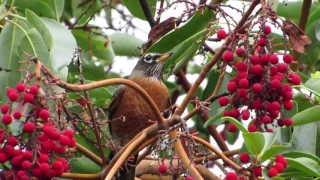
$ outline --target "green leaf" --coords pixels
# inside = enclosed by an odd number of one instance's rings
[[[292,140],[292,146],[296,147],[295,148],[295,150],[307,152],[314,154],[317,152],[317,130],[319,127],[320,122],[315,123],[303,125],[302,125],[294,129]]]
[[[140,1],[126,0],[122,0],[123,4],[127,7],[131,14],[136,17],[143,20],[146,20],[146,18],[139,2]],[[155,13],[155,9],[157,1],[157,0],[146,0],[145,3],[146,1],[151,12],[151,13],[153,17]]]
[[[111,64],[113,59],[115,55],[111,43],[105,43],[109,41],[108,40],[101,36],[95,35],[85,31],[81,30],[73,30],[72,32],[74,36],[76,39],[77,43],[81,48],[87,52],[91,52],[92,54],[93,55],[101,60],[105,60],[105,64]]]
[[[89,1],[83,5],[79,7],[77,6],[83,2],[83,0],[72,0],[71,2],[71,6],[73,17],[79,18],[78,19],[77,24],[78,26],[83,25],[88,21],[91,16],[92,16],[103,6],[102,1],[97,0],[93,1]],[[86,12],[85,14],[81,14],[84,12]]]
[[[142,46],[143,42],[142,40],[135,37],[135,36],[124,33],[117,32],[110,35],[109,36],[110,40],[112,44],[113,49],[116,55],[121,56],[139,56],[139,52],[140,53],[138,48]]]
[[[18,70],[20,66],[19,61],[18,46],[20,42],[21,37],[23,36],[23,32],[17,27],[11,23],[6,23],[0,34],[0,44],[2,45],[0,49],[0,67],[5,68],[12,70],[11,72],[0,71],[0,93],[0,98],[2,101],[6,101],[7,97],[5,92],[7,87],[15,87],[16,83],[22,80],[22,74]]]
[[[302,152],[304,151],[292,151],[288,152],[282,153],[282,155],[288,158],[297,158],[304,157],[309,158],[315,161],[319,164],[320,164],[320,158],[310,153]]]
[[[50,55],[52,59],[51,63],[52,63],[53,68],[56,72],[62,68],[70,62],[73,56],[75,49],[77,46],[76,41],[74,37],[71,32],[62,25],[57,22],[47,18],[41,18],[44,22],[50,31],[50,33],[52,36],[53,41],[50,47]]]
[[[276,132],[272,133],[268,132],[264,132],[263,134],[265,139],[265,145],[263,149],[263,152],[267,151],[274,143],[276,139],[278,132],[277,130]]]
[[[45,43],[46,43],[47,49],[50,49],[53,42],[52,36],[49,29],[41,18],[36,15],[35,13],[28,9],[27,8],[25,12],[28,22],[29,22],[36,28],[43,38]]]
[[[320,96],[320,78],[312,78],[314,79],[310,79],[303,85],[309,89],[307,90],[309,90],[319,96]]]
[[[223,121],[221,120],[223,116],[223,113],[225,109],[225,107],[221,107],[217,109],[217,111],[216,115],[215,115],[208,120],[204,123],[204,127],[208,127],[210,124],[214,123],[216,126],[221,124]],[[222,121],[219,121],[220,120]]]
[[[306,34],[311,40],[312,41],[311,44],[306,47],[306,49],[304,53],[302,53],[300,59],[302,61],[300,62],[305,64],[314,66],[316,63],[319,57],[319,54],[320,40],[317,39],[317,28],[320,23],[320,20],[318,20],[314,22],[306,29]]]
[[[320,107],[319,105],[307,109],[299,113],[292,117],[294,126],[298,126],[314,122],[316,122],[320,120]]]
[[[240,122],[236,119],[232,117],[222,117],[223,120],[228,121],[235,125],[241,132],[245,133],[249,133],[247,129],[243,126],[241,122]]]
[[[48,1],[40,0],[15,0],[15,7],[17,7],[18,11],[21,12],[25,12],[25,9],[29,9],[36,13],[38,15],[43,17],[54,18],[55,18],[55,16],[53,10],[47,2]]]
[[[52,8],[54,15],[56,21],[59,22],[64,10],[65,0],[42,0],[42,2],[47,2],[50,7],[52,7]]]
[[[181,60],[185,60],[185,61],[189,60],[194,55],[195,51],[195,47],[199,45],[200,41],[199,41],[203,36],[210,21],[212,20],[213,14],[211,10],[205,9],[205,11],[200,10],[183,26],[168,34],[161,39],[150,47],[146,52],[152,52],[165,53],[170,51],[175,52],[167,61],[164,67],[164,70],[179,62]],[[192,50],[192,53],[186,53],[187,50]],[[176,71],[179,69],[175,69]]]
[[[298,169],[293,168],[289,166],[289,167],[286,168],[284,172],[280,173],[279,176],[286,179],[291,178],[301,178],[305,177],[310,176],[309,174],[302,172]]]
[[[87,174],[91,174],[99,172],[101,169],[101,167],[96,164],[91,160],[89,158],[83,157],[79,157],[72,159],[72,161],[70,162],[70,166],[73,172],[76,173]]]
[[[283,146],[275,145],[265,151],[261,157],[260,162],[261,160],[261,164],[262,163],[278,154],[282,151],[289,147],[290,146]]]
[[[285,17],[287,19],[288,19],[292,20],[297,23],[300,18],[301,15],[302,1],[294,1],[296,2],[291,2],[279,3],[277,9],[276,8],[277,15]],[[313,5],[311,8],[311,12],[315,10],[316,9]]]
[[[313,176],[320,177],[320,168],[319,164],[315,161],[311,159],[302,157],[304,158],[295,158],[297,159],[290,158],[286,158],[286,159],[288,162],[289,166],[299,170]]]
[[[248,149],[253,155],[257,156],[263,151],[265,144],[265,138],[263,134],[258,132],[254,132],[250,133],[243,133],[244,142],[246,145]]]

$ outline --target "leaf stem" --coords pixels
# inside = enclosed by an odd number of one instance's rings
[[[11,23],[15,25],[22,30],[29,42],[33,52],[34,56],[37,57],[37,54],[34,46],[29,35],[28,34],[19,24],[13,21],[6,19],[6,21]]]
[[[9,12],[7,14],[14,17],[25,20],[28,20],[26,18],[16,14]]]

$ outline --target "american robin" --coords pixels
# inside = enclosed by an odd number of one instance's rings
[[[109,116],[110,124],[109,126],[111,134],[115,139],[119,141],[121,145],[125,145],[141,131],[151,125],[149,120],[155,120],[156,117],[152,110],[142,96],[135,90],[122,84],[114,94],[109,109]],[[129,79],[141,86],[151,97],[161,112],[162,112],[170,106],[169,92],[162,80],[162,69],[165,62],[172,54],[171,52],[166,54],[150,53],[145,55],[139,59],[130,76]],[[122,179],[134,179],[134,173],[131,178],[127,173],[126,178],[119,178]]]

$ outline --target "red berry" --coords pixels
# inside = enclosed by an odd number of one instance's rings
[[[284,125],[289,126],[291,126],[293,124],[293,120],[290,118],[286,118],[283,120],[284,124]]]
[[[256,132],[258,130],[256,126],[252,124],[248,126],[248,131],[251,132]]]
[[[23,156],[25,160],[30,160],[33,156],[33,155],[30,151],[26,150],[26,151],[22,153]]]
[[[23,156],[21,155],[17,156],[16,156],[12,158],[11,163],[13,166],[18,166],[22,163],[23,159]]]
[[[188,178],[187,176],[185,180],[194,180],[194,178],[190,176],[188,176]]]
[[[262,168],[260,167],[255,167],[253,170],[253,171],[256,177],[257,176],[258,178],[258,176],[262,176]]]
[[[286,110],[292,110],[294,106],[293,102],[290,100],[285,100],[287,101],[283,101],[283,105]]]
[[[232,117],[233,115],[231,111],[225,110],[223,113],[223,117],[227,117],[228,116]]]
[[[274,132],[273,129],[266,129],[266,133],[267,132],[273,133]]]
[[[8,97],[10,93],[16,90],[13,88],[9,88],[6,90],[6,94]]]
[[[260,83],[256,83],[252,85],[252,91],[255,93],[261,93],[262,91],[262,85]]]
[[[48,138],[45,134],[41,134],[38,136],[38,140],[41,142],[47,141],[48,139]]]
[[[270,67],[270,70],[269,68],[270,71],[271,76],[272,75],[276,75],[278,72],[277,67],[273,66],[274,67]]]
[[[29,92],[34,95],[36,95],[37,94],[39,89],[38,90],[38,86],[34,85],[33,85],[29,87]]]
[[[273,79],[271,82],[271,87],[277,89],[275,88],[279,88],[281,86],[281,82],[277,79]]]
[[[68,136],[69,138],[73,138],[74,136],[74,131],[71,129],[67,129],[64,131],[64,135]]]
[[[288,64],[291,63],[293,58],[292,57],[290,54],[284,54],[283,59],[284,62]]]
[[[301,84],[301,77],[297,75],[293,75],[289,78],[291,79],[290,82],[295,85],[297,85]]]
[[[46,109],[42,109],[39,114],[39,117],[45,121],[49,119],[48,118],[50,117],[50,112]]]
[[[278,163],[282,163],[285,169],[287,167],[288,163],[284,156],[280,155],[277,155],[275,158],[275,162]]]
[[[278,171],[274,168],[270,168],[268,171],[268,176],[270,177],[274,177],[278,175]]]
[[[32,170],[32,175],[36,177],[40,177],[42,174],[41,170],[39,169],[41,168],[35,168],[33,169]]]
[[[43,172],[45,172],[49,170],[50,169],[50,165],[47,163],[41,163],[39,166],[40,170]]]
[[[9,109],[10,106],[8,104],[4,104],[1,106],[1,110],[2,114],[4,114],[8,113]]]
[[[260,62],[260,60],[258,56],[254,55],[252,55],[251,57],[250,55],[250,60],[253,65],[259,64]]]
[[[285,63],[279,63],[277,66],[277,67],[278,72],[285,73],[283,72],[287,72],[288,68],[288,65]]]
[[[246,71],[247,67],[247,64],[243,63],[245,62],[239,61],[236,65],[237,70],[240,71]]]
[[[162,164],[163,165],[160,165],[158,169],[159,171],[159,172],[163,174],[167,172],[167,168],[166,165]]]
[[[56,171],[64,170],[63,169],[63,163],[60,161],[55,161],[52,165],[52,169]]]
[[[240,162],[246,164],[244,163],[249,163],[250,161],[250,157],[248,153],[243,153],[239,155],[239,158]]]
[[[22,175],[20,178],[20,180],[29,180],[29,179],[28,175]]]
[[[241,98],[246,98],[247,94],[247,90],[245,89],[239,89],[238,92],[238,96]]]
[[[223,60],[227,62],[229,62],[233,61],[234,58],[233,53],[234,52],[229,51],[225,51],[222,57]]]
[[[13,115],[14,119],[18,119],[17,120],[21,118],[22,115],[21,112],[17,111],[13,113]]]
[[[4,114],[2,117],[2,123],[6,125],[8,125],[12,122],[12,118],[10,114]]]
[[[52,135],[54,132],[54,128],[51,126],[44,126],[42,129],[43,133],[47,136],[52,136]]]
[[[11,136],[7,139],[7,143],[12,146],[14,146],[18,145],[18,141],[15,137]]]
[[[247,72],[245,71],[239,71],[238,74],[238,78],[240,79],[247,78]]]
[[[236,55],[239,57],[243,57],[244,55],[244,49],[240,47],[236,49]]]
[[[241,116],[242,120],[248,120],[250,116],[250,111],[246,109],[244,110],[242,110]]]
[[[227,86],[228,91],[233,92],[235,92],[237,90],[237,86],[236,82],[231,81],[231,82],[228,83]]]
[[[61,134],[60,139],[59,141],[62,146],[67,146],[70,142],[70,141],[69,137],[62,135]]]
[[[226,97],[220,97],[218,101],[219,101],[220,106],[224,106],[228,105],[229,101],[230,100]]]
[[[250,70],[250,72],[257,76],[261,77],[263,74],[263,70],[261,65],[257,64],[253,66],[252,66]]]
[[[54,152],[58,154],[64,154],[66,151],[65,147],[61,146],[59,147],[54,148]]]
[[[227,35],[226,31],[222,29],[221,29],[219,30],[218,30],[217,34],[217,38],[220,39],[225,39]]]
[[[2,152],[0,152],[0,163],[3,164],[7,161],[8,158],[6,154]]]
[[[236,119],[240,117],[240,115],[241,115],[239,110],[237,108],[233,108],[231,111],[232,115],[232,117],[236,118]]]
[[[19,96],[19,94],[15,91],[14,91],[10,92],[10,94],[8,96],[8,98],[11,99],[9,100],[13,102],[18,100]]]
[[[8,157],[10,157],[14,156],[15,152],[15,148],[14,150],[13,146],[9,145],[6,145],[4,149],[4,151]]]
[[[49,156],[45,154],[41,154],[38,159],[38,162],[41,163],[45,163],[49,161]]]
[[[35,131],[35,127],[34,123],[30,122],[27,122],[25,123],[23,128],[24,132],[29,133],[33,133]]]
[[[272,64],[277,64],[279,61],[279,59],[277,55],[273,54],[271,55],[270,55],[269,59]]]
[[[281,163],[277,163],[272,167],[274,168],[280,173],[284,171],[284,169],[285,169],[283,164]]]
[[[25,84],[21,83],[18,83],[16,86],[17,91],[19,92],[23,92],[25,89]]]
[[[237,130],[237,128],[234,124],[230,123],[228,125],[228,131],[231,132],[236,132]]]
[[[264,38],[260,38],[258,41],[259,46],[265,46],[267,44],[267,40]]]
[[[24,101],[30,103],[32,103],[34,100],[34,95],[30,93],[25,93],[24,96]]]
[[[268,64],[269,62],[269,55],[267,54],[265,54],[260,57],[260,62],[263,64]]]
[[[264,34],[267,35],[271,33],[272,31],[270,26],[266,25],[264,29]]]
[[[76,142],[75,138],[70,138],[70,144],[69,142],[68,147],[75,147],[76,146]]]
[[[280,110],[281,106],[280,108],[280,103],[276,101],[273,101],[270,105],[271,109],[274,110]]]
[[[225,179],[228,180],[237,180],[238,179],[238,175],[234,172],[228,172],[226,175]]]
[[[285,125],[283,120],[278,120],[277,123],[277,125],[281,127]]]
[[[22,162],[22,168],[26,170],[30,169],[32,164],[31,163],[30,161],[26,160]]]
[[[272,123],[272,118],[271,120],[270,116],[264,115],[266,116],[263,116],[262,120],[264,124],[268,124]]]
[[[242,88],[248,88],[249,84],[249,83],[248,79],[244,78],[242,79],[240,79],[239,82],[239,87]]]

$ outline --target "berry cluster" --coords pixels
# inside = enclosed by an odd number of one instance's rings
[[[280,173],[284,171],[288,164],[287,160],[281,155],[277,155],[279,156],[276,156],[275,160],[275,164],[270,168],[269,168],[268,172],[268,176],[270,177],[274,177],[278,175],[278,173]]]
[[[39,94],[39,87],[35,85],[29,86],[23,83],[18,83],[15,88],[8,88],[6,92],[8,98],[10,102],[1,106],[2,120],[2,124],[7,128],[3,129],[0,128],[0,144],[2,144],[0,151],[0,163],[10,163],[12,168],[8,171],[5,171],[5,175],[7,179],[15,179],[26,180],[32,177],[43,179],[50,179],[57,176],[60,176],[69,169],[67,160],[62,156],[66,153],[66,148],[70,148],[75,147],[76,143],[73,130],[69,129],[62,131],[55,127],[54,122],[49,110],[39,105],[37,98]],[[8,127],[14,120],[19,121],[23,124],[18,135],[14,136]],[[33,109],[33,113],[26,114],[25,109],[21,107],[29,104]]]
[[[279,62],[279,58],[278,54],[273,53],[272,49],[268,49],[269,45],[268,34],[270,34],[271,30],[270,26],[265,26],[260,38],[255,42],[254,47],[257,47],[254,52],[250,51],[249,47],[244,48],[240,47],[236,48],[235,51],[228,50],[224,52],[222,59],[227,63],[232,63],[235,59],[234,52],[236,55],[238,60],[235,64],[235,69],[237,73],[235,77],[231,79],[227,85],[227,90],[232,93],[231,97],[221,97],[218,103],[222,106],[227,106],[226,110],[223,112],[223,116],[230,116],[237,119],[248,120],[252,116],[252,112],[255,112],[254,119],[247,129],[251,132],[262,131],[273,132],[273,126],[278,125],[279,127],[292,125],[292,118],[285,118],[285,111],[292,110],[294,106],[294,104],[292,100],[293,96],[292,88],[290,84],[297,85],[301,83],[301,78],[296,74],[290,72],[288,66],[292,61],[292,56],[289,54],[283,54],[283,63]],[[227,128],[231,132],[236,132],[237,130],[236,126],[230,123]]]

